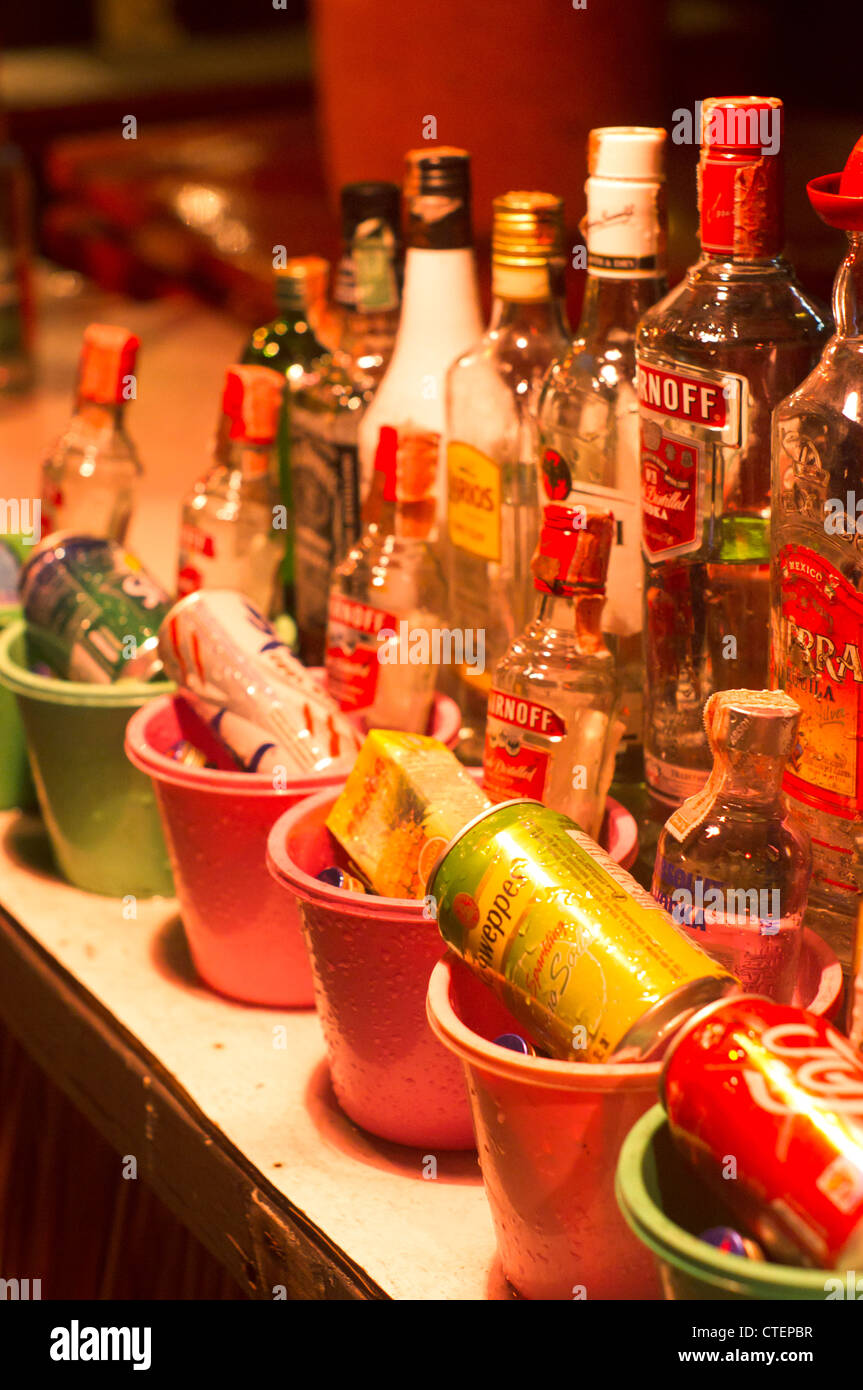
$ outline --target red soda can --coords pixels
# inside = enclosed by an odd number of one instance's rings
[[[660,1094],[675,1144],[775,1259],[825,1268],[863,1268],[863,1061],[843,1036],[825,1020],[795,1006],[778,1004],[759,996],[741,995],[718,1001],[694,1014],[669,1046],[660,1081]]]

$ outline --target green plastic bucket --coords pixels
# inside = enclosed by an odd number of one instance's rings
[[[88,891],[115,897],[173,895],[173,881],[151,780],[131,765],[124,752],[125,728],[132,713],[145,702],[176,689],[171,682],[126,682],[113,685],[84,684],[38,675],[28,669],[24,622],[13,623],[0,637],[0,685],[15,696],[25,732],[38,799],[59,869],[69,882]]]
[[[670,1300],[752,1301],[789,1300],[823,1301],[845,1272],[810,1269],[750,1260],[720,1251],[697,1238],[699,1232],[718,1225],[740,1226],[729,1210],[693,1172],[674,1147],[663,1108],[656,1104],[632,1127],[621,1148],[616,1174],[616,1197],[624,1217],[637,1237],[651,1250],[656,1260],[665,1297]]]
[[[35,805],[36,798],[28,763],[25,734],[14,695],[7,688],[0,687],[0,811],[17,807],[29,808]],[[13,623],[21,619],[21,608],[0,606],[0,634]]]

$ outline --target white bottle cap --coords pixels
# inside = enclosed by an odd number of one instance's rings
[[[665,180],[664,158],[666,131],[662,128],[630,126],[596,128],[590,131],[588,142],[588,173],[592,177],[628,180]]]

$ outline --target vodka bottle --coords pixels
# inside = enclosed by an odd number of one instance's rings
[[[464,761],[481,763],[485,736],[486,711],[493,669],[529,620],[534,602],[529,567],[539,534],[540,506],[536,461],[536,410],[540,386],[550,363],[565,350],[569,335],[564,302],[563,203],[546,192],[511,192],[495,199],[492,242],[493,307],[487,333],[452,365],[446,377],[446,402],[450,623],[462,633],[484,634],[484,662],[458,666],[454,686],[463,716],[459,756]]]
[[[736,690],[712,694],[704,709],[704,724],[714,763],[706,786],[670,816],[658,842],[652,894],[693,938],[739,980],[745,992],[765,995],[781,1003],[793,1002],[798,975],[811,857],[808,835],[789,812],[781,786],[784,768],[795,742],[800,712],[796,702],[780,692]]]
[[[601,622],[613,528],[613,515],[551,504],[545,508],[540,541],[532,563],[535,587],[541,595],[536,616],[511,646],[495,670],[489,698],[483,788],[492,801],[532,797],[570,816],[588,836],[598,837],[623,724],[618,716],[620,703],[613,658],[603,638]]]
[[[616,777],[634,783],[643,778],[643,560],[641,547],[640,480],[635,351],[635,334],[640,317],[667,292],[664,166],[665,130],[645,127],[608,127],[591,131],[588,147],[587,211],[582,230],[587,244],[587,285],[576,338],[566,355],[551,367],[543,389],[540,412],[542,482],[546,498],[589,507],[611,507],[616,526],[603,619],[606,638],[615,655],[626,712],[626,732],[618,754]]]
[[[825,937],[847,967],[851,961],[854,924],[863,888],[863,541],[863,137],[848,159],[844,173],[815,178],[807,187],[812,204],[822,220],[848,233],[848,249],[833,283],[833,308],[836,330],[815,370],[778,406],[773,419],[772,658],[774,679],[801,707],[799,738],[786,771],[784,784],[790,803],[812,836],[813,870],[808,921]]]
[[[124,542],[133,508],[136,489],[143,471],[134,445],[126,431],[124,413],[125,403],[136,397],[135,361],[140,340],[123,328],[93,323],[85,331],[81,356],[74,416],[43,465],[41,484],[41,527],[43,536],[58,529],[76,530]]]
[[[372,403],[360,422],[359,435],[362,496],[370,489],[381,427],[396,429],[398,458],[397,499],[420,505],[433,529],[445,524],[446,491],[442,439],[445,426],[444,376],[451,363],[481,337],[482,331],[470,223],[470,157],[464,150],[433,146],[408,153],[405,191],[408,225],[402,312],[392,358]]]
[[[277,473],[277,439],[285,380],[270,368],[237,365],[228,369],[222,402],[223,414],[229,424],[228,437],[220,455],[183,504],[177,588],[180,598],[200,588],[237,590],[271,617],[280,608],[279,573],[284,551]]]
[[[425,734],[433,702],[445,603],[445,588],[439,562],[425,535],[429,527],[428,516],[412,504],[396,501],[397,439],[395,430],[384,426],[380,433],[373,490],[375,520],[371,521],[357,545],[334,571],[329,603],[326,665],[329,691],[343,710],[360,715],[366,726]]]
[[[766,687],[768,673],[770,466],[770,418],[773,408],[812,368],[825,335],[825,317],[800,288],[780,253],[782,241],[780,162],[781,104],[776,98],[744,97],[704,101],[699,178],[701,256],[679,286],[644,316],[638,330],[637,349],[642,469],[642,529],[646,562],[646,695],[645,756],[647,780],[655,795],[674,805],[704,786],[711,760],[702,722],[703,702],[716,689]]]

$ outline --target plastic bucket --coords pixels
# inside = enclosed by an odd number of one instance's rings
[[[323,792],[280,817],[269,834],[267,863],[272,874],[299,903],[314,974],[316,1002],[324,1030],[334,1091],[343,1109],[358,1125],[383,1138],[408,1145],[453,1149],[472,1148],[475,1140],[460,1061],[438,1043],[426,1023],[425,1000],[429,977],[441,954],[442,943],[435,921],[423,915],[424,902],[357,894],[322,884],[313,876],[328,864],[338,861],[339,850],[324,824],[336,794]],[[609,817],[611,842],[626,853],[634,842],[628,813],[613,802]]]
[[[174,688],[167,682],[100,685],[73,682],[37,675],[28,669],[24,623],[16,621],[0,638],[0,685],[14,694],[24,727],[38,799],[60,871],[69,882],[88,891],[116,897],[173,894],[169,861],[150,781],[130,765],[124,754],[125,727],[133,710]]]
[[[0,811],[16,807],[29,807],[35,804],[36,797],[29,768],[24,730],[15,698],[11,691],[0,687]],[[0,607],[0,634],[21,618],[21,609],[16,607]]]
[[[456,957],[448,953],[433,970],[428,993],[428,1018],[437,1035],[465,1065],[478,1150],[505,1276],[523,1296],[533,1299],[572,1299],[583,1288],[588,1299],[657,1298],[661,1290],[652,1259],[628,1229],[614,1200],[614,1170],[623,1141],[633,1125],[656,1100],[660,1064],[580,1064],[521,1055],[496,1046],[492,1040],[504,1032],[522,1032],[507,1010]],[[805,935],[801,978],[805,1003],[813,1012],[828,1013],[841,995],[841,968],[830,949],[809,931]]]
[[[826,1281],[840,1279],[844,1291],[845,1271],[808,1269],[757,1261],[719,1251],[698,1239],[698,1233],[715,1225],[740,1224],[713,1192],[698,1178],[675,1149],[663,1109],[658,1103],[636,1123],[622,1146],[616,1173],[616,1192],[621,1211],[643,1247],[655,1259],[665,1297],[670,1300],[823,1300],[837,1286]]]

